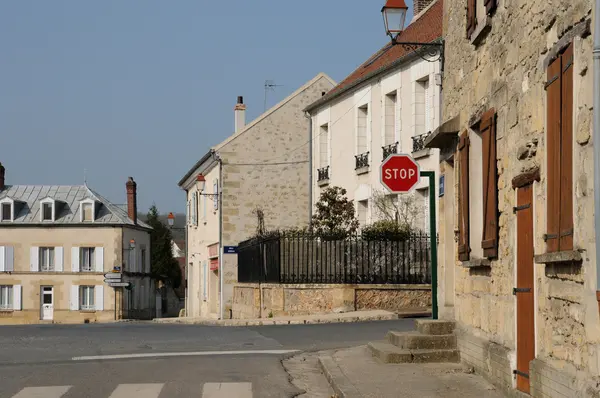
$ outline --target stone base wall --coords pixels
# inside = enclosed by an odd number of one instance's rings
[[[252,319],[282,316],[309,315],[380,309],[395,312],[428,310],[431,306],[431,285],[362,285],[308,284],[254,284],[244,283],[234,285],[233,302],[233,319]]]
[[[106,311],[80,311],[58,310],[54,310],[53,321],[40,320],[40,310],[23,310],[21,311],[0,311],[0,325],[32,324],[49,323],[72,324],[81,324],[86,322],[90,323],[105,322],[109,322],[114,321],[114,310]]]

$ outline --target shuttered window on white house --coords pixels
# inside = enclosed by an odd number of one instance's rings
[[[94,286],[79,286],[80,310],[95,310],[95,291]]]
[[[364,227],[366,225],[367,221],[368,200],[363,200],[365,201],[358,201],[357,204],[357,214],[360,227]]]
[[[322,168],[329,166],[329,125],[325,124],[320,127],[319,144],[319,167]]]
[[[367,135],[368,121],[368,105],[364,105],[358,108],[357,127],[357,154],[365,154],[368,150],[368,139]]]
[[[80,250],[80,272],[95,272],[95,247],[81,247]]]
[[[384,145],[390,145],[396,143],[396,129],[397,117],[396,113],[397,109],[397,95],[395,90],[394,92],[390,93],[385,96],[384,127]]]
[[[5,310],[14,308],[13,307],[13,286],[7,285],[2,285],[4,286],[0,286],[0,310]]]
[[[431,132],[432,128],[432,110],[431,112],[432,104],[432,92],[429,79],[428,77],[424,82],[424,90],[425,94],[424,98],[425,102],[424,106],[425,118],[424,123],[425,121],[425,133]]]
[[[39,247],[39,267],[40,271],[54,271],[55,267],[55,251],[53,247]]]

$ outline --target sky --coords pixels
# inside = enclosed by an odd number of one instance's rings
[[[246,121],[250,122],[264,111],[265,79],[281,86],[268,93],[267,107],[274,105],[322,71],[339,82],[387,42],[380,10],[385,0],[305,0],[301,2],[266,0],[207,1],[203,0],[104,0],[100,1],[58,0],[47,1],[21,0],[0,2],[0,161],[6,168],[6,182],[10,185],[78,185],[87,180],[88,185],[118,205],[126,202],[126,178],[131,175],[138,183],[138,209],[145,212],[153,203],[163,212],[184,212],[186,198],[177,183],[208,149],[232,134],[234,128],[233,109],[238,95],[242,95],[247,106]],[[412,17],[412,0],[406,0],[409,9],[408,22]]]

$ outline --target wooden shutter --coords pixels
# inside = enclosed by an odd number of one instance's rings
[[[71,271],[74,272],[80,272],[80,248],[78,247],[72,247],[71,252]]]
[[[573,143],[573,45],[571,44],[562,55],[562,84],[561,119],[561,137],[560,142],[561,146],[560,179],[560,192],[559,251],[568,251],[573,250]]]
[[[70,297],[69,306],[70,310],[75,311],[79,310],[80,307],[79,302],[79,286],[77,285],[71,285]]]
[[[470,237],[469,230],[469,141],[468,132],[466,130],[460,135],[458,148],[459,154],[459,231],[458,254],[460,261],[468,261],[470,257],[470,248],[469,241]]]
[[[497,174],[496,141],[496,114],[493,108],[484,114],[481,120],[480,126],[480,130],[482,137],[482,164],[483,168],[482,172],[483,180],[483,227],[482,246],[485,257],[494,258],[498,256],[498,235]]]
[[[94,249],[95,261],[95,271],[98,272],[103,272],[104,270],[104,252],[103,247],[97,247]]]
[[[467,0],[467,37],[470,38],[476,27],[477,18],[476,13],[476,8],[477,0]]]
[[[8,272],[13,272],[14,270],[14,247],[12,246],[6,246],[5,249],[5,261],[4,265],[5,269],[4,270]]]
[[[22,309],[22,286],[20,285],[13,285],[13,305],[12,309],[15,311],[21,311]]]
[[[484,5],[486,9],[486,14],[491,14],[496,9],[497,5],[497,0],[484,0]]]
[[[63,247],[56,247],[54,248],[55,256],[55,268],[54,268],[56,272],[63,272],[63,262],[64,254]]]
[[[573,50],[572,45],[554,61],[548,66],[546,87],[547,95],[547,227],[545,238],[548,252],[573,250],[573,176],[572,156],[573,146],[572,142],[573,138],[572,126],[573,110]]]
[[[98,311],[103,311],[104,309],[104,286],[102,285],[97,285],[95,286],[94,287],[94,295],[95,293],[94,302],[95,310]]]
[[[39,247],[31,247],[30,250],[30,270],[31,272],[35,272],[40,270],[39,257]]]

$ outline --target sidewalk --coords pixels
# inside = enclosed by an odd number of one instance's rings
[[[159,323],[169,323],[198,324],[218,326],[254,326],[277,325],[319,324],[330,323],[360,322],[369,321],[392,320],[400,318],[424,316],[428,316],[430,312],[417,313],[413,311],[399,314],[381,310],[373,310],[369,311],[358,311],[334,314],[277,317],[271,318],[249,319],[233,319],[219,320],[203,318],[182,317],[180,318],[157,318],[152,321]]]
[[[455,363],[403,364],[381,364],[374,359],[366,346],[362,346],[338,351],[332,354],[320,354],[319,361],[325,375],[339,398],[393,398],[397,397],[418,398],[503,398],[503,394],[497,390],[480,376],[470,373],[463,365]]]

